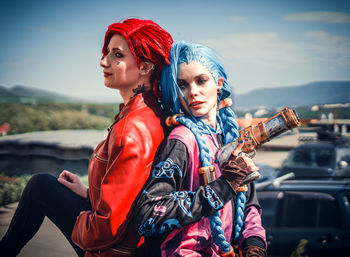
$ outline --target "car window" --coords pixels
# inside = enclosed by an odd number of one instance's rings
[[[268,227],[275,227],[276,225],[276,217],[277,213],[276,212],[278,203],[283,197],[283,192],[259,192],[258,195],[259,202],[262,207],[262,218],[263,226]]]
[[[350,166],[350,147],[346,148],[338,148],[337,151],[337,162],[342,161],[346,161]]]
[[[295,167],[305,167],[334,168],[334,149],[330,148],[305,148],[301,147],[292,150],[287,157],[286,161],[284,162],[284,166]]]
[[[316,192],[259,192],[258,194],[260,203],[262,207],[262,213],[263,225],[267,227],[308,228],[321,228],[340,227],[340,217],[339,208],[336,199],[329,194]]]

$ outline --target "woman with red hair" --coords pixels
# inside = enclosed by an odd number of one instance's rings
[[[69,241],[79,256],[135,256],[140,239],[129,221],[134,201],[141,190],[150,173],[152,162],[158,147],[165,135],[163,123],[165,118],[157,100],[160,75],[161,70],[164,63],[169,64],[169,54],[172,41],[170,34],[151,20],[128,19],[118,23],[111,24],[106,32],[100,65],[103,69],[105,79],[104,83],[107,87],[118,90],[123,99],[119,112],[115,117],[113,124],[109,127],[106,139],[99,144],[92,155],[89,166],[89,188],[84,185],[75,174],[65,170],[57,178],[48,174],[38,174],[33,176],[26,186],[7,232],[0,242],[0,248],[1,256],[16,256],[38,230],[45,216],[54,222]]]

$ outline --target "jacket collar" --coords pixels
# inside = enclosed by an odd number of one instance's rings
[[[115,123],[127,116],[130,111],[131,110],[135,110],[145,106],[145,98],[147,98],[156,99],[156,98],[152,90],[149,90],[149,91],[142,93],[138,94],[131,99],[126,105],[123,103],[122,102],[119,106],[119,112],[114,118],[114,123]],[[154,102],[156,101],[155,99]]]

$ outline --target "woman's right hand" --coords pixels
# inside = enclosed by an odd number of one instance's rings
[[[239,144],[238,144],[234,151],[231,154],[228,160],[222,165],[223,175],[228,181],[234,189],[236,191],[238,187],[240,187],[243,181],[246,177],[247,175],[251,173],[259,170],[259,167],[255,166],[254,161],[253,163],[252,159],[245,155],[244,154],[239,156],[239,155],[242,150],[244,144],[243,142]]]
[[[58,178],[58,182],[59,182],[65,186],[78,195],[84,198],[88,198],[88,188],[82,183],[77,175],[70,172],[66,170],[63,170],[59,176]]]

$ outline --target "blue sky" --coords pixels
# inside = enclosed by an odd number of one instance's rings
[[[54,1],[34,0],[28,1],[20,0],[11,2],[7,0],[0,5],[1,50],[0,55],[0,85],[8,87],[15,85],[22,85],[45,89],[67,95],[97,100],[120,101],[118,92],[104,87],[102,70],[99,65],[104,34],[108,25],[127,17],[136,17],[154,20],[171,33],[175,41],[183,39],[209,45],[218,52],[229,75],[229,81],[235,93],[245,93],[254,89],[306,84],[313,81],[332,80],[350,80],[350,1],[330,0],[293,0],[225,0],[221,1],[193,0],[160,1],[116,0],[89,1],[69,0]]]

